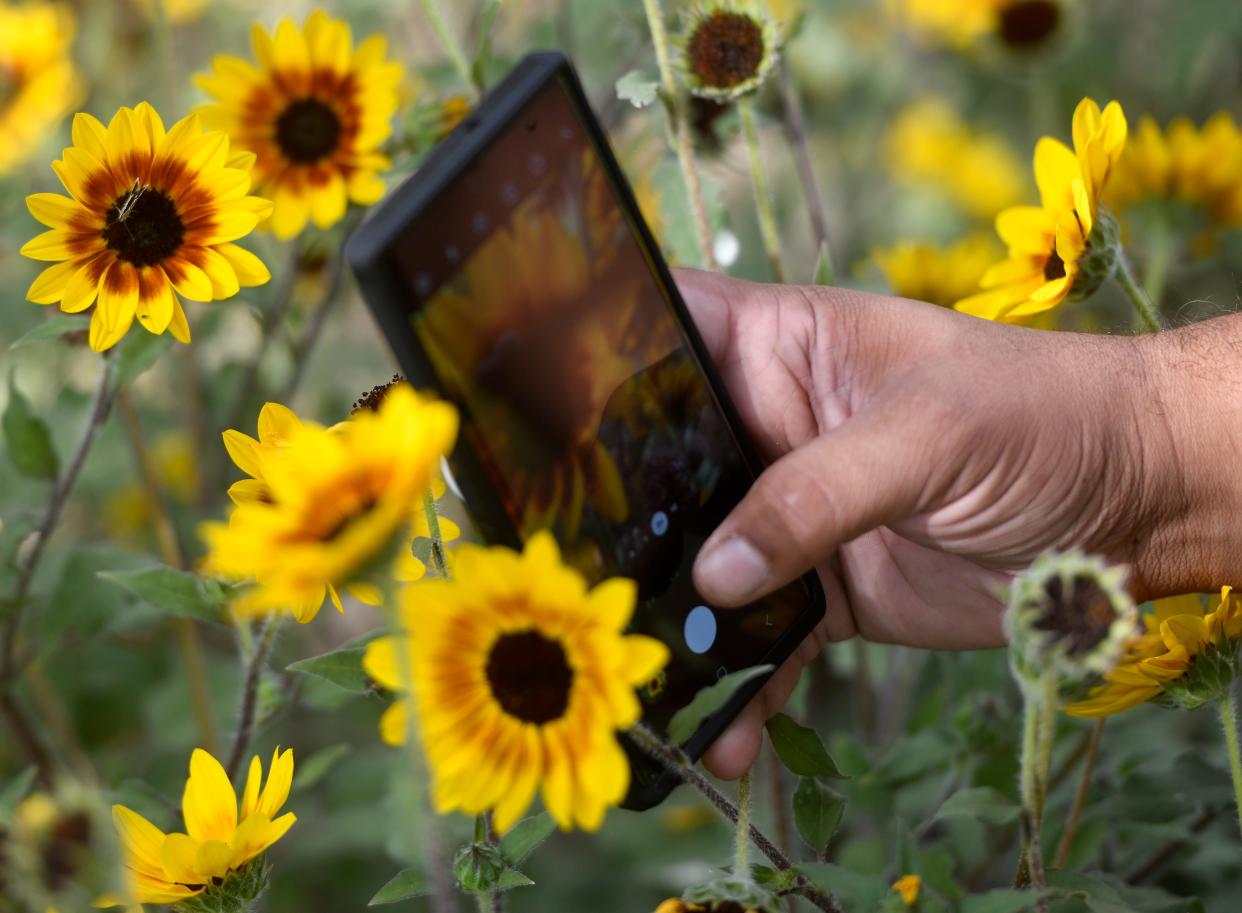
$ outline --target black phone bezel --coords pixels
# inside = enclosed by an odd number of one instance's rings
[[[406,377],[416,386],[444,391],[417,342],[409,322],[408,287],[395,262],[394,245],[431,204],[457,180],[549,82],[560,80],[617,192],[617,196],[674,311],[701,372],[726,419],[731,434],[753,479],[764,468],[677,288],[658,245],[640,213],[631,188],[592,109],[570,60],[558,51],[529,53],[501,83],[487,93],[477,108],[442,141],[416,172],[379,204],[346,242],[345,254],[364,297]],[[486,473],[465,447],[458,447],[453,456],[454,474],[476,527],[487,541],[520,547],[520,540],[491,490]],[[779,667],[806,638],[825,613],[825,594],[817,575],[809,572],[800,579],[808,595],[808,607],[755,663]],[[708,718],[683,747],[689,757],[697,760],[764,685],[767,675],[749,681],[723,706]],[[644,784],[634,777],[623,807],[641,811],[659,804],[681,780],[665,770]],[[655,763],[627,744],[632,764],[645,762],[653,770]]]

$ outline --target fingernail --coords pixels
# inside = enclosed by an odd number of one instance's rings
[[[766,558],[746,539],[740,536],[732,536],[715,545],[709,545],[697,560],[698,574],[718,598],[740,602],[760,589],[768,579],[770,569]]]

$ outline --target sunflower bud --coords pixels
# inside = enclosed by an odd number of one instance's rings
[[[729,101],[753,93],[759,87],[775,65],[780,45],[780,32],[776,25],[758,4],[750,0],[704,0],[687,13],[683,33],[679,41],[681,53],[680,66],[688,86],[694,95],[720,101]]]
[[[772,913],[783,908],[779,899],[770,891],[748,879],[727,877],[692,886],[683,893],[686,911],[708,911],[712,913]]]
[[[494,888],[501,876],[509,866],[498,847],[491,843],[477,842],[460,849],[454,861],[454,874],[459,887],[467,893],[479,893],[488,891]]]
[[[1011,588],[1005,624],[1010,644],[1011,663],[1020,682],[1036,682],[1042,674],[1053,669],[1063,681],[1077,681],[1112,670],[1121,657],[1125,646],[1138,632],[1136,607],[1124,587],[1126,572],[1124,567],[1107,567],[1101,559],[1075,551],[1063,553],[1049,552],[1037,559]]]
[[[1116,269],[1121,249],[1120,231],[1117,221],[1108,210],[1101,209],[1097,216],[1085,250],[1078,260],[1079,269],[1073,285],[1067,297],[1073,301],[1085,300],[1095,293],[1106,280],[1112,277]]]

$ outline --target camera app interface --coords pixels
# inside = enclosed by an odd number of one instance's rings
[[[462,442],[485,468],[507,516],[523,540],[544,527],[553,530],[567,559],[593,582],[617,575],[634,578],[641,592],[633,628],[667,642],[675,655],[666,672],[643,688],[647,720],[660,727],[701,688],[728,672],[756,664],[809,601],[799,583],[742,610],[719,610],[705,603],[692,587],[691,568],[699,547],[749,487],[750,475],[640,242],[565,90],[554,84],[537,97],[400,243],[397,260],[411,287],[413,330],[447,393],[463,410]]]

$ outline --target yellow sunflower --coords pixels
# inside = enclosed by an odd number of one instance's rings
[[[207,0],[136,0],[137,5],[141,12],[150,20],[157,21],[163,17],[170,25],[184,25],[195,21],[199,19],[207,5]]]
[[[1200,128],[1187,118],[1175,119],[1163,131],[1151,117],[1143,117],[1126,147],[1103,198],[1115,210],[1121,211],[1146,201],[1183,203],[1201,210],[1212,228],[1242,226],[1242,133],[1231,114],[1222,111],[1210,118]]]
[[[911,908],[917,903],[921,888],[922,880],[920,876],[915,874],[902,875],[891,887],[891,890],[897,893],[906,907]]]
[[[1091,98],[1081,100],[1073,116],[1074,150],[1054,138],[1042,137],[1035,147],[1034,172],[1041,199],[1040,206],[1015,206],[1001,212],[996,219],[996,230],[1008,248],[1008,258],[990,268],[980,280],[985,291],[957,302],[956,309],[988,319],[1018,323],[1054,307],[1071,293],[1097,216],[1099,196],[1120,156],[1126,141],[1126,120],[1118,102],[1110,102],[1103,112]]]
[[[297,820],[293,812],[276,817],[289,796],[294,766],[292,750],[280,751],[275,750],[265,784],[259,756],[252,759],[240,803],[224,769],[214,757],[199,748],[193,752],[182,804],[186,833],[164,833],[138,813],[122,805],[113,805],[113,819],[120,837],[124,862],[138,904],[174,904],[207,891],[219,889],[282,837]],[[111,897],[100,904],[117,907],[124,901]]]
[[[61,3],[30,2],[18,4],[0,3],[0,176],[11,171],[31,156],[84,94],[83,83],[69,52],[76,32],[76,20],[71,8]]]
[[[636,371],[635,358],[646,359],[642,352],[628,358],[630,338],[636,331],[644,337],[634,345],[663,344],[640,319],[643,312],[633,262],[616,255],[616,247],[589,258],[581,234],[547,206],[519,210],[507,228],[492,235],[470,259],[457,279],[428,301],[416,326],[422,345],[455,396],[468,403],[476,419],[467,433],[479,435],[479,451],[498,454],[497,485],[522,536],[559,524],[568,541],[576,538],[587,505],[615,523],[623,521],[629,509],[615,460],[596,438],[608,398]],[[519,347],[510,344],[518,328],[527,342]]]
[[[947,307],[978,290],[981,277],[996,259],[997,245],[990,236],[975,234],[967,237],[949,246],[904,242],[887,249],[874,250],[870,256],[880,268],[893,294]]]
[[[202,569],[230,579],[253,580],[256,585],[233,604],[235,613],[244,616],[289,610],[302,623],[312,620],[328,595],[341,611],[339,588],[367,582],[363,579],[423,507],[423,498],[438,470],[440,458],[452,448],[458,426],[453,407],[421,396],[403,383],[389,391],[378,411],[364,411],[330,429],[305,421],[284,420],[266,445],[261,441],[246,445],[238,434],[231,439],[248,464],[244,468],[260,485],[247,487],[244,500],[233,509],[227,523],[206,523],[201,532],[210,549]]]
[[[256,24],[251,33],[256,64],[231,56],[216,56],[211,73],[197,76],[196,83],[215,100],[200,109],[206,123],[228,131],[238,145],[256,154],[255,183],[276,205],[269,224],[276,237],[287,240],[302,231],[308,219],[323,230],[343,218],[349,201],[366,206],[379,201],[385,188],[377,173],[389,168],[389,160],[378,149],[389,136],[404,74],[402,66],[386,57],[386,36],[373,34],[355,48],[348,24],[315,10],[301,29],[290,19],[281,20],[273,34]]]
[[[1067,5],[1066,0],[894,0],[893,5],[899,20],[918,35],[958,48],[969,47],[992,35],[1006,46],[1016,51],[1033,51],[1044,45],[1060,31]]]
[[[32,260],[57,261],[35,280],[26,296],[37,304],[59,303],[62,312],[77,313],[95,304],[88,337],[92,350],[103,351],[118,343],[136,319],[155,335],[168,331],[183,344],[190,341],[190,330],[178,294],[192,301],[227,299],[244,286],[257,286],[270,280],[270,273],[257,257],[233,243],[251,232],[271,208],[267,201],[249,194],[251,156],[229,155],[229,137],[219,132],[203,132],[197,117],[184,118],[167,131],[157,112],[144,101],[134,109],[120,108],[107,127],[87,113],[74,116],[71,147],[51,166],[71,196],[41,192],[26,198],[31,215],[50,228],[27,243],[20,251]]]
[[[406,632],[371,642],[364,657],[364,669],[379,685],[403,693],[412,679],[421,737],[430,764],[432,797],[438,811],[476,813],[495,808],[495,824],[502,833],[515,823],[541,788],[545,807],[562,828],[599,829],[606,808],[621,801],[629,784],[629,766],[615,733],[638,722],[642,710],[634,689],[651,678],[668,662],[669,649],[650,637],[623,634],[636,604],[636,584],[615,578],[588,590],[583,576],[563,564],[554,538],[545,531],[530,538],[521,555],[507,549],[461,545],[456,550],[454,580],[431,580],[405,589],[401,609]],[[407,700],[400,700],[381,719],[381,735],[389,744],[401,744],[407,735]]]
[[[1220,595],[1209,600],[1206,612],[1199,596],[1192,595],[1156,600],[1153,611],[1143,617],[1145,631],[1130,644],[1120,664],[1103,677],[1103,683],[1093,688],[1087,699],[1067,706],[1066,713],[1080,717],[1102,717],[1116,714],[1166,693],[1180,692],[1179,686],[1196,667],[1196,659],[1205,664],[1205,653],[1222,641],[1229,643],[1235,651],[1242,632],[1242,601],[1231,594],[1232,587],[1223,586]]]

